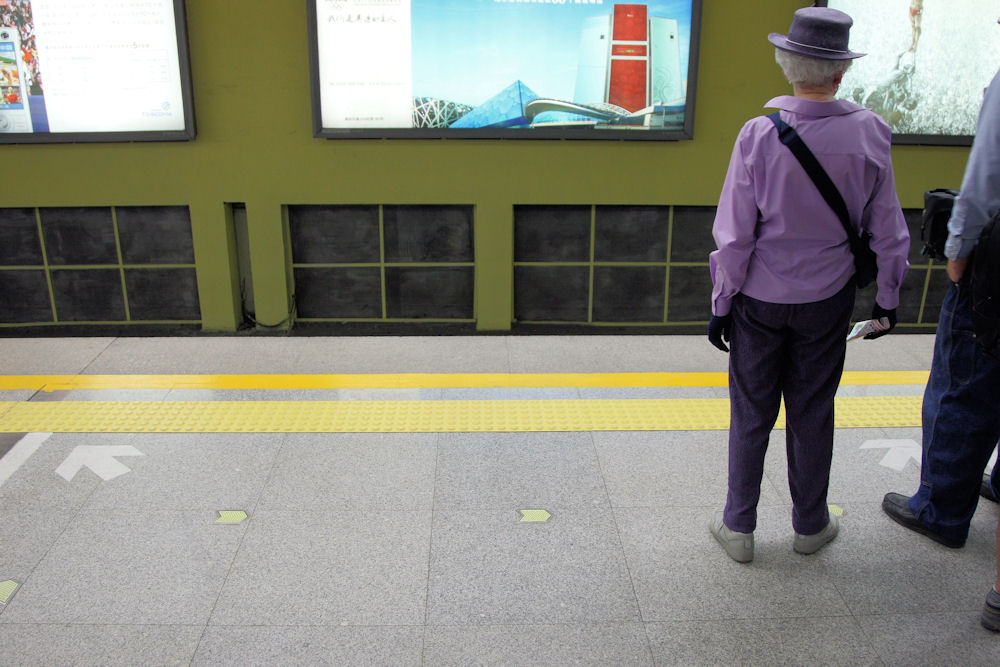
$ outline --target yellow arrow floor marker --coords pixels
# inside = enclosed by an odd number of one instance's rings
[[[5,605],[10,599],[19,585],[18,583],[12,580],[9,580],[0,582],[0,605]]]
[[[519,510],[522,516],[521,517],[520,522],[546,522],[552,516],[549,512],[543,509],[525,509]]]
[[[215,522],[217,524],[238,524],[245,520],[248,516],[245,511],[221,510],[218,513],[218,517]]]

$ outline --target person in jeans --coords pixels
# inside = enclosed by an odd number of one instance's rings
[[[968,262],[983,228],[1000,210],[1000,72],[996,73],[986,92],[980,112],[976,135],[949,224],[949,236],[945,246],[948,275],[952,282],[944,299],[938,324],[929,380],[925,389],[922,408],[922,453],[920,485],[912,497],[890,492],[883,498],[883,510],[897,523],[954,549],[964,546],[979,498],[983,471],[1000,437],[1000,365],[988,357],[974,339],[970,299]],[[982,617],[983,626],[1000,632],[1000,570],[996,582],[988,594]],[[996,496],[1000,465],[994,467],[989,490]],[[1000,550],[1000,528],[998,524],[997,541]]]
[[[718,248],[709,255],[713,289],[708,337],[714,346],[729,353],[729,385],[731,404],[728,495],[724,509],[711,518],[709,530],[730,557],[739,562],[751,562],[765,454],[783,396],[786,408],[788,477],[792,501],[793,549],[802,554],[814,553],[838,535],[838,522],[828,513],[827,496],[834,435],[834,400],[844,365],[847,335],[855,300],[854,260],[843,225],[789,148],[780,142],[774,123],[764,116],[747,121],[736,140],[712,230]],[[872,233],[871,246],[878,256],[877,296],[872,318],[886,317],[894,327],[901,283],[908,267],[909,235],[896,193],[890,153],[891,129],[879,116],[861,106],[834,98],[850,60],[864,55],[848,50],[851,17],[835,9],[811,7],[796,10],[788,36],[771,33],[777,61],[795,93],[771,99],[765,106],[779,109],[782,120],[795,129],[833,180],[847,206],[854,227]]]

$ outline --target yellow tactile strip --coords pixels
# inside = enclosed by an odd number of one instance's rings
[[[729,401],[725,399],[651,399],[571,400],[297,401],[120,401],[0,402],[0,432],[213,433],[258,432],[465,432],[719,430],[729,428]],[[836,426],[840,428],[900,427],[920,426],[920,396],[894,396],[890,397],[847,397],[837,399]],[[784,415],[779,416],[778,428],[783,427]]]
[[[650,372],[646,373],[417,373],[395,374],[304,374],[206,375],[0,375],[0,390],[23,390],[44,391],[98,389],[354,389],[385,388],[468,388],[609,387],[727,387],[728,375],[724,372]],[[844,373],[841,385],[899,385],[926,384],[928,371],[849,371]]]

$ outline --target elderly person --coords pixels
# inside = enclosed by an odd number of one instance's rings
[[[811,555],[836,537],[839,523],[828,513],[827,498],[834,434],[834,400],[845,361],[846,339],[855,300],[854,261],[845,228],[793,153],[780,140],[774,124],[765,116],[747,121],[736,140],[712,231],[718,247],[709,257],[714,288],[708,338],[718,348],[729,353],[729,381],[731,404],[728,495],[725,507],[710,520],[710,531],[730,557],[739,562],[751,562],[766,447],[784,396],[786,411],[787,458],[795,552]],[[894,327],[900,286],[908,266],[909,236],[896,193],[890,154],[891,129],[873,111],[834,97],[851,60],[864,55],[848,50],[851,17],[830,8],[810,7],[796,11],[788,36],[772,33],[768,39],[776,48],[776,59],[795,94],[772,98],[764,107],[779,108],[781,120],[796,130],[840,191],[855,230],[869,232],[878,263],[877,292],[872,319],[885,317]]]

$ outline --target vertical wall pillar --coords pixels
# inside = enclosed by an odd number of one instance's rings
[[[266,199],[250,199],[246,204],[250,262],[253,278],[254,319],[259,327],[283,330],[291,327],[292,296],[290,275],[291,260],[287,236],[287,212],[280,202]]]
[[[235,241],[233,230],[231,209],[220,201],[194,200],[189,205],[203,331],[235,331],[242,320]]]
[[[498,330],[510,330],[513,316],[513,207],[509,201],[491,200],[478,203],[475,212],[475,278],[477,321],[477,329],[481,331]]]

